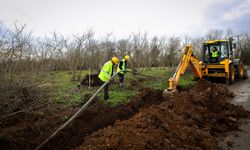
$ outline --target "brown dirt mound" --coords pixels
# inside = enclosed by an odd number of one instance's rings
[[[7,88],[8,90],[3,93],[0,93],[0,149],[33,149],[35,145],[39,144],[42,139],[45,138],[43,133],[49,134],[51,129],[55,129],[58,125],[62,123],[61,118],[54,114],[60,114],[57,107],[53,108],[55,107],[48,108],[53,105],[48,100],[50,96],[49,93],[50,88],[42,88],[38,86],[14,86],[11,84]],[[71,114],[68,112],[62,112],[65,114]]]
[[[90,85],[93,86],[101,86],[103,84],[98,77],[98,74],[90,74],[90,76],[88,75],[87,74],[83,80],[82,80],[80,84],[84,86],[89,86],[89,76],[90,78]]]
[[[123,121],[117,120],[113,126],[109,126],[96,132],[95,132],[86,138],[84,143],[76,149],[94,149],[98,150],[113,149],[187,149],[221,149],[218,145],[216,138],[230,131],[239,129],[240,123],[239,118],[248,116],[249,112],[245,111],[242,106],[236,106],[227,101],[232,99],[233,95],[226,87],[205,81],[200,81],[193,89],[188,92],[183,92],[175,97],[170,97],[168,101],[164,101],[160,105],[150,106],[149,108],[145,108],[131,118]]]
[[[39,111],[33,112],[20,113],[20,114],[4,119],[0,120],[0,146],[2,150],[17,149],[15,150],[24,149],[26,150],[33,149],[52,133],[52,132],[58,128],[58,126],[65,122],[65,119],[72,115],[76,110],[74,108],[72,109],[68,109],[66,110],[59,107],[53,106],[52,106]]]
[[[141,90],[139,95],[135,97],[126,105],[120,105],[115,107],[111,107],[98,103],[96,103],[90,107],[79,117],[74,121],[70,127],[60,132],[56,137],[49,141],[49,143],[42,149],[59,149],[61,150],[66,149],[70,149],[75,147],[84,141],[84,138],[93,132],[105,127],[109,125],[113,125],[116,120],[125,120],[131,117],[138,112],[140,108],[149,106],[153,104],[158,104],[162,101],[161,92],[160,90],[154,90],[146,88],[146,89]]]
[[[131,102],[126,105],[121,105],[114,107],[108,107],[107,105],[96,103],[91,106],[66,129],[62,131],[48,143],[42,149],[72,149],[78,146],[78,149],[112,149],[207,149],[218,148],[215,138],[229,131],[239,129],[239,117],[245,117],[249,114],[241,107],[232,105],[226,100],[232,99],[233,95],[222,85],[213,84],[205,81],[201,81],[193,88],[188,92],[182,92],[177,96],[164,99],[160,96],[162,91],[149,89],[142,89],[139,95],[133,98]],[[23,113],[0,121],[0,145],[1,149],[33,149],[42,142],[71,116],[75,113],[78,108],[58,108],[53,105],[45,109],[28,113]]]
[[[132,90],[137,90],[143,88],[143,87],[142,83],[147,79],[141,78],[137,78],[139,79],[134,79],[130,81],[129,85],[129,89]]]
[[[94,104],[89,108],[78,118],[74,122],[70,127],[60,133],[45,146],[44,149],[70,149],[75,147],[83,142],[85,136],[92,133],[92,132],[112,124],[117,120],[123,120],[127,119],[135,114],[140,108],[149,106],[153,104],[159,104],[162,99],[160,90],[142,89],[138,96],[134,97],[131,102],[126,105],[121,105],[114,107],[109,107],[105,104],[97,103]],[[78,108],[63,108],[60,106],[54,105],[49,106],[42,110],[23,113],[7,118],[0,120],[0,147],[4,150],[11,149],[15,150],[16,149],[33,149],[41,143],[71,116],[75,113]],[[156,101],[151,101],[155,98],[153,97],[157,97]]]

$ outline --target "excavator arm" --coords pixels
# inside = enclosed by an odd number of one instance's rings
[[[182,58],[173,76],[173,77],[168,80],[169,86],[164,92],[166,91],[170,92],[172,91],[176,91],[176,88],[179,82],[181,76],[183,75],[187,68],[189,64],[196,77],[202,78],[201,65],[200,66],[199,61],[193,54],[193,49],[191,45],[186,45],[184,49]]]

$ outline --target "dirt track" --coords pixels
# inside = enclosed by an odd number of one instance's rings
[[[178,96],[174,97],[162,98],[161,96],[162,90],[142,89],[139,95],[133,98],[129,104],[113,107],[109,107],[105,104],[95,103],[86,111],[68,128],[61,132],[46,145],[42,149],[123,149],[215,149],[220,149],[217,138],[225,135],[230,131],[237,130],[240,126],[239,118],[248,116],[249,112],[245,111],[242,107],[233,105],[229,102],[233,99],[233,94],[223,85],[214,84],[204,81],[200,81],[197,85],[188,91],[181,92]],[[0,147],[3,149],[33,149],[61,125],[66,120],[65,116],[70,116],[79,108],[71,109],[54,109],[44,110],[44,112],[24,114],[1,121]]]
[[[250,146],[249,140],[250,138],[250,118],[242,120],[241,121],[243,124],[240,129],[243,131],[239,132],[234,132],[227,137],[226,140],[228,140],[232,141],[233,145],[232,146],[232,150],[249,150]],[[233,92],[234,92],[235,96],[233,103],[243,106],[246,110],[250,111],[250,79],[246,79],[248,80],[239,80],[234,84],[230,86],[229,85],[229,90]],[[248,75],[250,75],[250,71],[248,71]]]

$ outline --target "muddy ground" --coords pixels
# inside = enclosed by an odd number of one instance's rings
[[[224,140],[224,141],[231,140],[233,145],[231,149],[234,150],[249,150],[250,144],[249,140],[250,138],[250,118],[245,119],[241,120],[242,124],[241,128],[240,126],[241,131],[236,131],[229,134]],[[235,104],[243,106],[245,109],[250,111],[250,79],[246,79],[248,80],[237,80],[233,85],[229,86],[229,90],[235,93],[235,98],[233,102]],[[248,71],[248,74],[250,74],[250,71]]]
[[[223,85],[213,84],[206,81],[199,81],[196,86],[187,91],[180,92],[178,96],[163,98],[161,95],[162,91],[145,88],[141,89],[139,95],[135,96],[128,104],[114,107],[110,107],[102,103],[94,103],[66,129],[62,131],[44,146],[43,149],[138,149],[220,149],[218,142],[217,137],[225,136],[231,131],[238,130],[241,124],[239,118],[248,116],[249,112],[245,111],[243,107],[234,105],[229,102],[233,99],[233,94]],[[50,105],[42,110],[25,113],[1,120],[0,121],[0,145],[1,149],[33,149],[42,142],[80,108],[64,108]]]
[[[105,104],[101,103],[95,103],[86,110],[81,116],[77,118],[71,126],[65,130],[61,132],[46,145],[42,149],[69,149],[73,148],[81,143],[83,138],[92,133],[92,132],[112,124],[117,120],[125,120],[131,117],[138,112],[140,108],[146,107],[154,104],[158,104],[162,101],[161,94],[161,90],[154,90],[146,88],[140,91],[139,95],[135,96],[127,105],[119,105],[115,107],[110,107]],[[80,108],[75,108],[65,109],[51,105],[45,109],[38,112],[34,112],[21,114],[8,118],[0,120],[0,147],[3,149],[33,149],[39,144],[62,124]],[[156,98],[156,100],[152,99]]]
[[[175,97],[169,97],[159,105],[153,105],[147,108],[144,108],[130,119],[123,121],[117,120],[113,126],[109,126],[102,129],[89,135],[80,146],[76,148],[77,150],[88,149],[104,150],[107,149],[164,149],[223,149],[219,146],[218,137],[225,136],[231,131],[239,130],[240,124],[239,119],[242,117],[248,117],[249,112],[245,111],[243,107],[234,105],[230,103],[234,95],[224,86],[210,83],[205,81],[200,81],[193,89],[188,92],[183,92]],[[227,145],[231,146],[232,142],[228,141]]]

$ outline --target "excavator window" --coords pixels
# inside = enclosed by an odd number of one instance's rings
[[[203,61],[206,63],[215,63],[211,60],[212,54],[213,49],[217,49],[219,54],[219,57],[217,62],[222,60],[226,58],[229,58],[229,48],[228,43],[224,42],[220,42],[218,43],[208,44],[204,44],[203,47],[204,52],[203,55]]]
[[[219,43],[215,43],[217,44],[205,44],[203,47],[204,52],[203,61],[206,63],[214,63],[220,61],[221,57],[221,44]],[[215,62],[214,59],[212,57],[212,53],[213,49],[217,49],[218,51],[219,56],[216,60]]]
[[[204,49],[204,57],[205,59],[203,60],[208,61],[210,57],[210,51],[208,46],[205,46]]]
[[[222,43],[221,46],[221,53],[220,58],[222,59],[229,58],[229,54],[228,45],[227,43]]]

